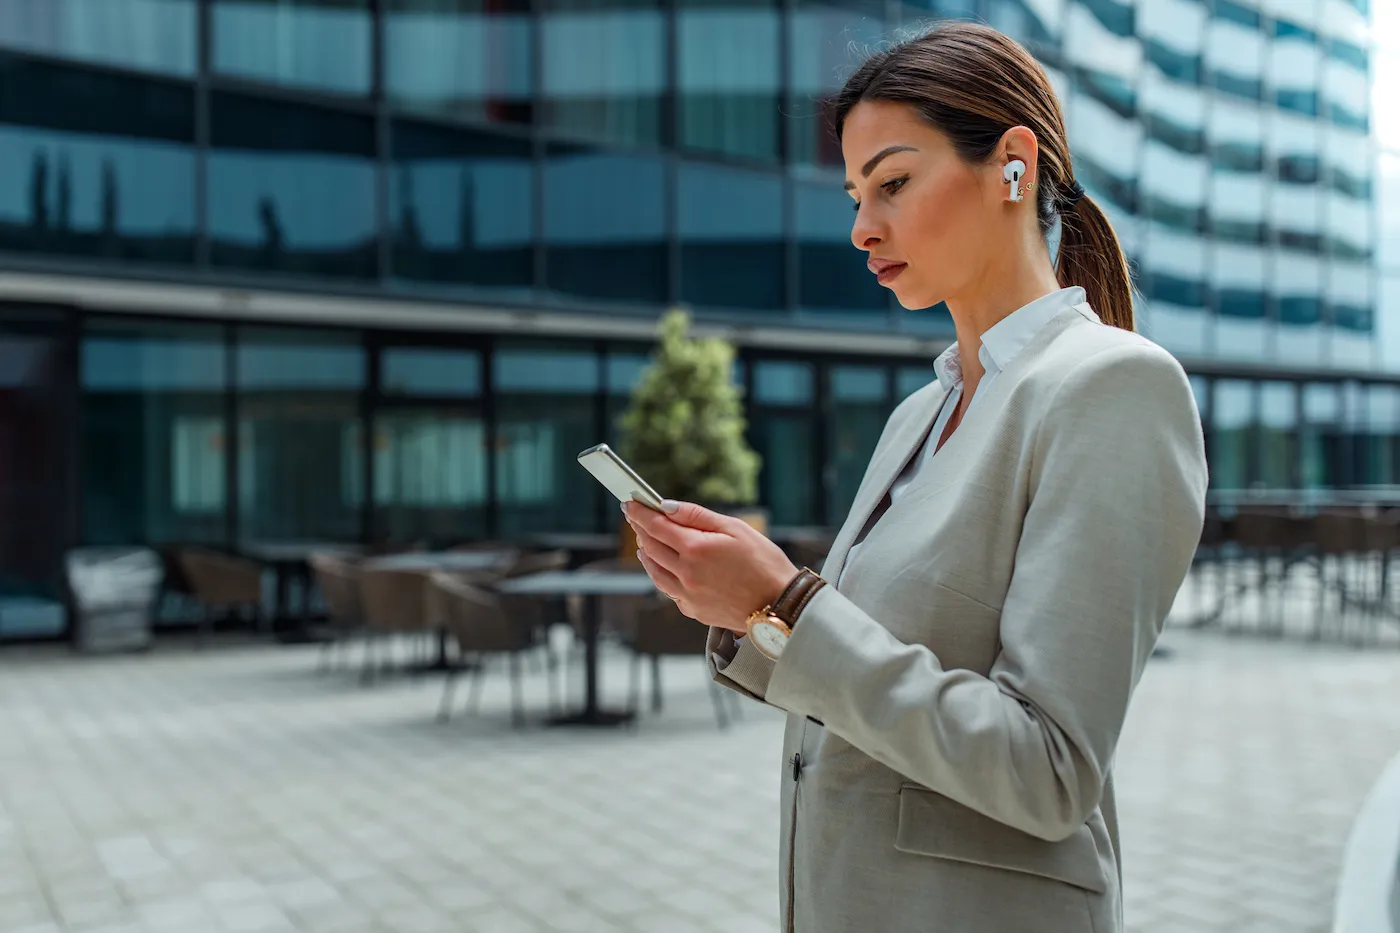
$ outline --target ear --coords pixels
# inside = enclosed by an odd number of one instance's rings
[[[995,156],[996,170],[999,176],[1003,166],[1013,160],[1021,160],[1026,167],[1021,180],[1021,188],[1028,182],[1037,180],[1038,174],[1038,144],[1034,131],[1024,125],[1017,125],[1006,130],[998,144]]]

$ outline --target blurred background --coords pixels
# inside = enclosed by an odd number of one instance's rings
[[[778,718],[707,695],[692,635],[671,637],[624,562],[616,506],[573,457],[617,433],[668,309],[688,310],[695,333],[731,343],[748,444],[762,456],[756,518],[799,561],[816,565],[850,504],[889,411],[932,377],[931,360],[954,338],[946,308],[905,312],[873,280],[853,246],[841,153],[820,111],[868,49],[942,17],[981,19],[1026,44],[1046,67],[1064,105],[1077,178],[1111,216],[1137,275],[1140,331],[1175,353],[1190,373],[1206,431],[1212,503],[1200,553],[1122,753],[1131,930],[1328,930],[1345,838],[1400,736],[1394,662],[1400,615],[1390,567],[1400,539],[1400,305],[1400,2],[1371,0],[0,0],[0,666],[0,880],[0,924],[0,930],[136,929],[386,929],[773,929]],[[649,704],[647,745],[616,731],[523,731],[519,686],[486,689],[484,714],[452,734],[428,731],[440,681],[400,678],[379,692],[379,642],[440,673],[481,652],[546,650],[524,670],[532,716],[560,666],[578,666],[561,626],[587,651],[584,720],[618,723]],[[367,634],[360,677],[316,679],[348,635]],[[175,644],[177,653],[78,663],[65,648],[99,649]],[[1384,833],[1357,865],[1397,864],[1400,802]],[[235,639],[222,653],[182,652],[192,632]],[[509,581],[543,574],[531,605],[510,601]],[[630,712],[606,709],[623,677],[632,662]],[[366,558],[415,578],[365,582]],[[511,616],[519,641],[473,642]],[[638,702],[637,663],[652,663],[652,701]]]

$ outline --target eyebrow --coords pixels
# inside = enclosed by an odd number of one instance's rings
[[[861,171],[862,177],[869,177],[878,164],[887,157],[898,152],[909,151],[918,152],[917,148],[909,145],[892,145],[880,151],[863,166]],[[847,180],[844,186],[844,190],[851,190],[856,187],[854,182]]]

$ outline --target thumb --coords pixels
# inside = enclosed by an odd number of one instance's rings
[[[694,503],[665,499],[661,504],[663,512],[667,514],[671,521],[684,526],[700,530],[716,532],[723,531],[727,517]]]

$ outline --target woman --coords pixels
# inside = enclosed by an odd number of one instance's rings
[[[935,361],[935,380],[903,402],[888,420],[852,509],[819,576],[795,568],[778,547],[743,523],[687,503],[666,503],[666,513],[628,505],[646,571],[686,614],[710,626],[711,669],[719,682],[789,712],[783,763],[780,892],[784,929],[801,933],[932,930],[965,933],[1122,931],[1120,851],[1110,770],[1129,701],[1193,555],[1203,519],[1206,471],[1200,425],[1187,377],[1171,355],[1134,333],[1129,269],[1106,216],[1075,182],[1060,107],[1043,71],[1023,48],[989,27],[957,23],[879,53],[852,75],[834,106],[855,212],[852,240],[884,285],[910,310],[947,302],[958,341]],[[1052,265],[1046,238],[1059,221],[1058,257]]]

